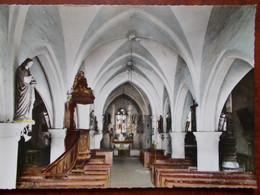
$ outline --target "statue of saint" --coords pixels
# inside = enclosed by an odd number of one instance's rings
[[[169,132],[171,129],[171,123],[172,121],[171,120],[171,116],[168,112],[167,114],[166,119],[166,132]]]
[[[15,121],[21,122],[26,121],[32,121],[32,112],[33,106],[35,99],[35,93],[34,89],[36,84],[36,81],[32,76],[29,70],[33,63],[33,59],[27,58],[18,68],[16,74],[16,106]]]
[[[158,132],[161,133],[163,132],[163,118],[160,114],[160,117],[158,121]]]
[[[95,121],[94,110],[92,110],[90,114],[90,129],[93,130],[95,129]]]

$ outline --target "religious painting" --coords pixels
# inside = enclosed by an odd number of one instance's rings
[[[14,149],[12,153],[5,152],[7,146],[0,147],[1,155],[5,155],[7,160],[0,160],[0,189],[86,189],[137,188],[239,188],[256,189],[254,111],[255,23],[256,5],[231,6],[225,5],[212,6],[86,5],[0,5],[0,12],[0,122],[0,145],[8,142],[8,147]],[[12,173],[5,170],[8,164]]]

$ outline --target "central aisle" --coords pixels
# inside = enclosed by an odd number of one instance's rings
[[[146,188],[150,187],[154,187],[152,183],[151,182],[151,173],[150,169],[146,168],[144,168],[140,161],[140,157],[114,157],[113,162],[113,164],[111,170],[111,188],[126,187],[146,187]]]

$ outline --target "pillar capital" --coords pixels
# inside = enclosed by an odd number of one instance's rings
[[[0,157],[1,155],[0,162],[0,176],[1,174],[0,183],[0,189],[14,189],[16,186],[17,163],[18,151],[18,142],[20,139],[21,132],[27,124],[23,123],[0,123]]]
[[[198,171],[219,171],[219,139],[222,132],[193,132],[196,138],[197,142],[197,167]]]
[[[84,104],[86,105],[81,104],[77,104],[78,120],[78,126],[77,124],[78,129],[89,129],[90,127],[90,116],[89,116],[91,111],[90,110],[90,104]]]
[[[63,138],[63,140],[66,136],[67,129],[65,128],[66,129],[59,128],[61,129],[55,128],[57,129],[48,129],[48,132],[51,134],[52,138]]]
[[[186,132],[171,132],[170,134],[171,138],[171,142],[172,150],[171,158],[176,159],[183,158],[184,160],[185,156],[185,140]]]
[[[173,138],[174,136],[175,140],[177,138],[185,138],[186,134],[186,132],[170,132],[170,136]]]
[[[223,133],[221,132],[208,132],[202,131],[204,132],[200,131],[202,132],[193,132],[193,133],[195,136],[197,141],[208,142],[212,142],[217,141],[218,143],[221,134]]]
[[[23,123],[0,123],[0,138],[7,138],[14,137],[12,138],[16,137],[18,140],[16,141],[19,141],[20,137],[20,134],[21,132],[27,124]]]

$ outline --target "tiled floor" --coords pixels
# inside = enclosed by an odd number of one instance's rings
[[[113,165],[111,169],[111,188],[115,188],[124,187],[128,188],[135,187],[154,187],[152,183],[151,182],[151,173],[150,169],[146,168],[144,168],[139,159],[139,157],[114,157],[113,161]]]

